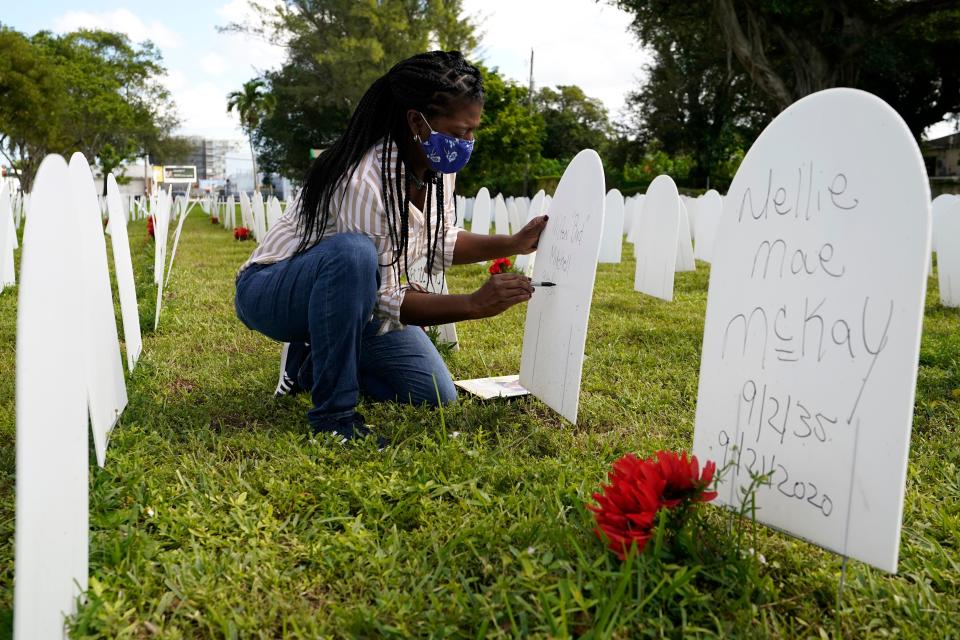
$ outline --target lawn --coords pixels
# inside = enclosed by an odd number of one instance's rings
[[[677,275],[675,302],[665,303],[632,291],[634,261],[627,245],[623,264],[599,266],[586,351],[579,425],[572,427],[535,399],[487,404],[465,399],[442,412],[395,405],[361,404],[361,412],[396,444],[382,454],[369,447],[342,449],[308,436],[305,397],[273,400],[280,346],[240,325],[233,312],[233,274],[254,246],[238,241],[195,209],[186,223],[157,332],[145,331],[143,357],[127,384],[131,401],[112,437],[105,470],[91,466],[90,591],[72,626],[75,638],[173,638],[590,636],[595,637],[960,637],[960,437],[956,429],[960,399],[960,313],[938,307],[935,278],[929,282],[898,576],[891,576],[851,560],[838,605],[840,558],[712,507],[704,509],[707,535],[689,548],[655,547],[624,565],[593,536],[592,514],[584,507],[613,460],[628,451],[648,455],[661,448],[691,448],[709,267]],[[10,633],[13,590],[14,472],[14,363],[16,288],[0,294],[0,474],[0,639]],[[519,369],[525,309],[515,308],[500,317],[457,326],[463,349],[447,358],[455,378],[514,373]],[[152,249],[141,221],[129,227],[144,326],[153,328]],[[472,291],[486,278],[482,266],[455,267],[448,275],[452,292]]]

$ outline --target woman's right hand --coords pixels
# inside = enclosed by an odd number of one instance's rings
[[[528,301],[531,297],[533,290],[530,279],[524,275],[515,273],[493,274],[488,281],[470,296],[475,318],[485,318],[497,315],[514,305]]]

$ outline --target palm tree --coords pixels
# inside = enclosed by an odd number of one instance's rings
[[[243,128],[247,134],[252,155],[254,186],[255,191],[259,191],[259,182],[257,178],[257,172],[256,155],[253,143],[253,133],[262,120],[272,112],[276,102],[275,96],[269,92],[263,79],[254,79],[244,83],[241,91],[233,91],[227,95],[227,113],[237,111]]]

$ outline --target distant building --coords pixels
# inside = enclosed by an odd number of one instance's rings
[[[931,194],[934,197],[943,193],[960,193],[960,132],[945,136],[922,143],[922,153],[928,176],[930,180]]]
[[[198,136],[187,137],[192,146],[191,152],[184,164],[196,166],[198,179],[224,181],[227,177],[227,155],[240,149],[240,142],[235,140],[218,140],[208,139]]]

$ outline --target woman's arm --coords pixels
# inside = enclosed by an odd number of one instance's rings
[[[548,215],[534,217],[525,227],[515,234],[511,235],[485,235],[462,231],[457,234],[453,258],[453,264],[466,264],[520,254],[527,254],[536,250],[540,235],[547,223]]]
[[[529,300],[533,291],[529,278],[520,274],[510,273],[494,275],[474,293],[458,295],[436,294],[410,290],[405,293],[400,310],[400,320],[403,324],[424,326],[428,326],[489,317],[497,315],[512,306]]]

